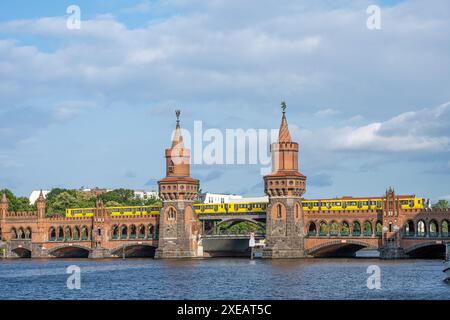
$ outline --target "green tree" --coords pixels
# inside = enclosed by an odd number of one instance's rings
[[[119,203],[115,201],[109,201],[105,203],[105,206],[108,207],[116,207],[120,206],[120,203]]]
[[[432,208],[441,209],[448,209],[450,207],[449,205],[449,201],[444,199],[442,199],[440,200],[432,206],[434,207]]]
[[[4,190],[0,190],[0,195],[5,194],[8,200],[9,209],[7,209],[11,212],[25,212],[32,211],[36,210],[36,206],[29,203],[29,199],[26,197],[16,197],[13,193],[13,192],[8,189],[2,189]]]
[[[77,208],[79,203],[76,197],[69,192],[65,191],[60,193],[52,199],[52,202],[48,203],[47,204],[47,214],[50,215],[54,215],[58,214],[62,215],[65,214],[65,210],[68,208]]]
[[[162,205],[162,204],[161,200],[154,196],[152,196],[144,200],[143,205],[149,206],[150,205]]]
[[[135,206],[142,205],[142,200],[135,197],[134,192],[133,190],[125,189],[117,189],[112,191],[104,193],[98,196],[98,199],[103,201],[103,203],[108,203],[106,202],[112,201],[116,202],[122,205],[126,205]]]

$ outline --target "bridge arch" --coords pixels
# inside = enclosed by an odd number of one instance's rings
[[[28,226],[25,230],[25,239],[32,239],[32,229],[29,227]]]
[[[405,249],[405,253],[409,255],[412,258],[437,258],[442,259],[445,255],[445,242],[437,243],[434,241],[430,241],[415,245]]]
[[[120,239],[124,239],[122,240],[128,239],[128,229],[127,225],[122,225],[120,229]]]
[[[51,241],[55,241],[56,239],[56,232],[55,227],[51,226],[49,229],[48,234],[48,240]]]
[[[345,220],[343,222],[342,220],[340,231],[340,235],[343,236],[349,236],[350,232],[350,227],[349,223]]]
[[[80,230],[79,226],[75,226],[73,229],[73,234],[72,239],[75,240],[80,240],[81,233]]]
[[[21,247],[18,247],[11,250],[11,252],[15,254],[17,257],[22,258],[31,258],[31,251],[30,249]]]
[[[81,231],[81,240],[89,240],[90,238],[90,234],[89,229],[86,225],[82,226]]]
[[[352,226],[352,236],[361,236],[361,224],[358,220],[354,220],[356,221],[353,221]]]
[[[415,225],[413,220],[408,220],[405,224],[405,235],[408,236],[415,236]]]
[[[153,224],[149,224],[148,227],[148,236],[146,236],[150,239],[152,239],[156,238],[155,230],[155,226]]]
[[[141,239],[145,239],[146,237],[146,230],[145,225],[141,224],[138,227],[137,231],[138,233],[138,238]]]
[[[363,232],[364,236],[372,236],[373,234],[373,227],[372,222],[369,221],[369,220],[365,220],[363,226],[364,230]]]
[[[57,229],[57,240],[59,241],[63,241],[64,239],[64,231],[62,226],[59,226]]]
[[[119,231],[119,226],[116,224],[114,224],[111,228],[111,239],[114,240],[118,240],[120,238]]]
[[[439,235],[439,226],[438,222],[434,219],[432,219],[429,223],[428,228],[429,236],[431,237],[435,237]]]
[[[344,241],[342,240],[333,240],[322,243],[311,248],[307,250],[308,254],[314,257],[354,257],[356,252],[364,248],[378,249],[369,243],[362,241],[349,239]]]
[[[443,219],[445,220],[442,220],[441,225],[441,235],[444,237],[449,237],[450,233],[449,235],[449,225],[450,225],[448,220],[447,219]]]
[[[119,257],[134,258],[146,258],[155,256],[156,247],[151,244],[144,244],[133,243],[129,244],[125,244],[121,246],[111,249],[111,255]]]
[[[10,231],[11,239],[18,239],[18,236],[17,231],[15,227],[12,227]]]
[[[422,219],[420,219],[417,223],[417,236],[421,237],[425,237],[427,233],[427,229],[426,222]]]
[[[66,240],[72,240],[72,229],[68,226],[65,227],[64,238]]]
[[[320,220],[319,227],[319,235],[322,236],[327,236],[329,231],[328,225],[326,221],[322,220],[321,222]]]
[[[71,245],[65,244],[67,245],[63,245],[50,249],[48,252],[48,254],[54,257],[59,258],[88,258],[91,250],[90,248],[78,245]]]
[[[136,239],[137,235],[137,229],[135,225],[133,224],[130,226],[130,230],[129,239]]]
[[[311,236],[316,236],[317,234],[317,227],[315,222],[311,221],[309,224],[308,229],[308,235]]]

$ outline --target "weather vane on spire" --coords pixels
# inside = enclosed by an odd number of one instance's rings
[[[176,110],[175,112],[177,119],[177,126],[179,126],[180,118],[181,111],[180,110]]]
[[[283,101],[281,103],[281,108],[283,113],[285,113],[285,111],[287,107],[286,103],[287,102]]]

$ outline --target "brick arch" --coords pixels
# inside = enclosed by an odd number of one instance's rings
[[[271,209],[271,218],[275,220],[286,219],[286,209],[285,205],[281,202],[277,202],[274,202]]]
[[[305,225],[307,225],[306,230],[306,234],[309,236],[316,236],[318,233],[318,227],[317,221],[310,221]]]
[[[442,241],[442,243],[436,243],[436,241],[426,241],[428,242],[423,242],[409,247],[404,249],[407,254],[412,252],[418,249],[424,248],[429,246],[433,246],[440,245],[450,244],[450,241]]]
[[[112,241],[113,240],[119,240],[120,238],[120,225],[118,224],[113,224],[111,227],[111,233],[110,233]]]
[[[300,202],[298,201],[296,201],[294,205],[294,217],[295,221],[299,221],[301,219],[302,215],[302,206]]]
[[[137,243],[129,243],[122,245],[116,247],[110,250],[112,256],[121,256],[125,255],[125,257],[130,257],[150,256],[154,256],[157,246],[156,246],[152,244],[143,243],[139,243],[135,242]],[[136,255],[136,251],[145,252],[145,255],[141,254],[142,255]]]
[[[354,236],[361,236],[363,233],[363,226],[360,220],[356,219],[353,219],[351,222],[350,226],[351,230],[351,235]]]
[[[20,258],[31,258],[32,253],[31,248],[17,247],[13,249],[11,249],[11,252],[15,254]]]
[[[51,248],[53,249],[48,250],[48,254],[55,257],[82,257],[80,256],[88,257],[88,256],[92,249],[88,247],[80,245],[69,245],[65,244],[63,245],[58,246]]]
[[[164,214],[165,220],[170,223],[173,223],[177,221],[178,215],[178,211],[174,206],[170,205],[165,209]]]
[[[129,238],[129,226],[126,224],[121,224],[119,227],[119,239],[124,240]]]
[[[358,246],[362,248],[377,249],[377,247],[368,242],[358,240],[354,240],[350,239],[344,241],[346,242],[342,242],[342,240],[336,240],[338,239],[334,240],[331,240],[314,246],[306,250],[309,255],[314,255],[316,254],[322,250],[327,248],[334,249],[332,248],[338,249],[347,246],[351,245]]]

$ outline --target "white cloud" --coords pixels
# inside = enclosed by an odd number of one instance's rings
[[[324,117],[336,115],[340,113],[340,111],[335,109],[329,108],[325,109],[318,110],[318,111],[314,113],[314,115],[320,117]]]

